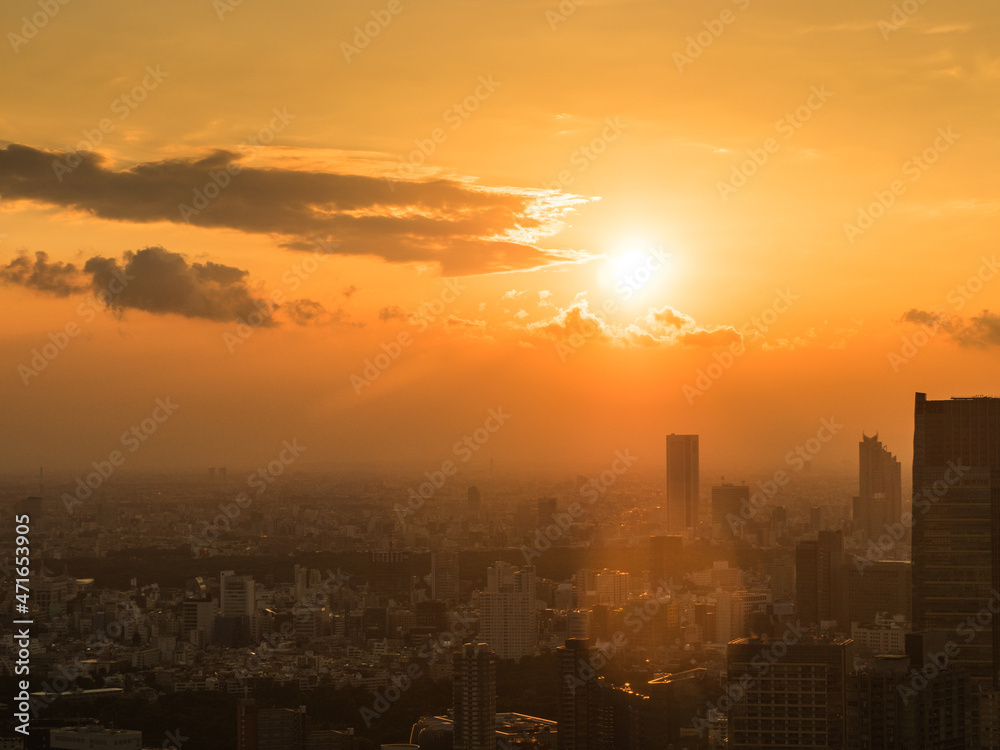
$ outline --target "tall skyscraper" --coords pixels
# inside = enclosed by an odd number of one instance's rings
[[[452,551],[439,551],[432,553],[431,564],[431,583],[432,597],[436,600],[449,602],[453,605],[459,601],[459,561],[458,552]]]
[[[666,502],[667,516],[666,527],[669,534],[682,534],[698,525],[698,507],[700,487],[699,476],[699,435],[681,435],[671,434],[666,437]]]
[[[816,624],[826,621],[835,621],[843,627],[847,626],[847,582],[843,548],[843,535],[841,531],[819,531],[815,541],[809,540],[797,542],[795,564],[796,611],[805,623]]]
[[[453,657],[454,750],[495,750],[497,745],[496,734],[496,656],[485,643],[467,643]]]
[[[588,750],[591,706],[591,697],[594,687],[593,679],[594,673],[589,661],[590,648],[588,639],[568,639],[564,646],[556,648],[560,677],[560,699],[558,723],[559,750]]]
[[[879,440],[877,434],[873,437],[864,436],[859,445],[859,495],[854,498],[853,517],[856,525],[862,528],[866,539],[876,539],[885,532],[885,527],[899,522],[902,512],[901,475],[901,464],[895,457]]]
[[[739,513],[744,502],[749,503],[750,489],[747,485],[735,485],[727,483],[722,485],[711,487],[711,504],[713,535],[722,540],[730,540],[739,535],[743,520]]]
[[[480,633],[500,659],[515,659],[534,654],[537,640],[536,582],[534,567],[529,565],[522,570],[505,562],[496,562],[494,566],[487,569],[487,587],[480,597],[481,609]]]
[[[955,665],[966,668],[977,687],[1000,687],[1000,628],[993,615],[986,624],[975,620],[989,604],[998,605],[995,592],[1000,590],[1000,399],[983,397],[928,401],[925,393],[916,393],[914,426],[912,560],[914,630],[958,630],[963,622],[976,624],[961,634],[962,650],[954,659]]]

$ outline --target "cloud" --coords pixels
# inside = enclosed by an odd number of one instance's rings
[[[50,263],[46,252],[36,252],[34,261],[26,255],[20,255],[8,264],[0,268],[0,282],[6,285],[16,285],[30,288],[57,296],[64,297],[83,292],[89,287],[82,271],[71,264],[60,262]]]
[[[569,307],[559,310],[550,320],[527,324],[525,328],[531,333],[544,336],[559,341],[567,341],[574,338],[613,344],[621,344],[620,338],[606,322],[589,310],[589,302],[584,298],[578,298]]]
[[[356,293],[359,289],[358,287],[352,284],[343,290],[342,293],[343,296],[348,299]]]
[[[538,307],[546,307],[553,306],[552,301],[551,303],[552,292],[547,290],[542,290],[538,292]]]
[[[955,342],[962,346],[981,348],[1000,346],[1000,315],[984,309],[979,315],[968,316],[952,315],[915,309],[911,309],[902,316],[902,321],[916,324],[935,329],[939,327]]]
[[[517,320],[522,320],[530,316],[525,309],[520,309],[514,316]]]
[[[45,252],[36,253],[34,261],[22,255],[0,270],[0,277],[6,284],[15,284],[58,296],[92,292],[114,313],[121,315],[128,310],[139,310],[155,314],[173,314],[216,321],[234,321],[256,313],[255,319],[262,316],[262,325],[273,325],[272,314],[275,306],[258,295],[247,283],[248,271],[212,262],[190,263],[180,254],[157,247],[149,247],[141,250],[125,252],[121,259],[93,256],[78,270],[73,264],[49,263]]]
[[[581,294],[572,304],[556,313],[551,319],[528,324],[523,328],[534,335],[541,335],[559,341],[588,340],[597,341],[616,346],[635,346],[639,347],[676,345],[711,348],[726,346],[743,341],[742,333],[730,326],[706,327],[698,325],[694,319],[668,306],[659,309],[651,308],[646,315],[624,325],[616,325],[608,322],[601,316],[590,311],[588,300]]]
[[[516,299],[523,296],[528,293],[525,291],[520,291],[512,289],[506,292],[502,295],[502,299]]]
[[[468,180],[439,178],[420,181],[391,181],[371,175],[310,171],[316,167],[290,168],[288,164],[267,168],[246,166],[237,153],[221,150],[200,158],[180,158],[142,163],[116,170],[98,153],[47,151],[12,143],[0,150],[0,194],[6,200],[26,200],[80,211],[105,220],[142,223],[163,221],[277,236],[285,249],[314,251],[318,242],[337,243],[337,254],[378,256],[393,263],[438,264],[447,276],[534,268],[567,259],[566,254],[538,249],[533,243],[560,230],[563,216],[588,199],[543,189],[479,187]]]
[[[378,317],[380,321],[385,322],[393,320],[404,320],[408,317],[406,312],[400,307],[396,305],[383,307],[379,310]]]
[[[307,299],[297,299],[289,302],[282,308],[292,322],[300,326],[323,326],[347,322],[348,314],[341,308],[334,311],[328,311],[321,303]]]

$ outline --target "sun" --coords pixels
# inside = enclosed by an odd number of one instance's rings
[[[625,301],[637,301],[648,297],[663,286],[668,275],[670,258],[663,248],[656,245],[641,237],[632,236],[621,239],[606,256],[606,262],[600,274],[602,286],[610,287],[616,296]]]

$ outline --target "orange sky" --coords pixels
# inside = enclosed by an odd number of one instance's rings
[[[163,4],[16,0],[0,8],[7,47],[0,51],[0,411],[4,423],[0,471],[30,474],[40,465],[78,472],[116,447],[121,433],[150,414],[157,398],[173,397],[180,409],[129,459],[131,468],[241,466],[269,458],[287,438],[299,437],[313,462],[439,462],[497,406],[513,415],[485,448],[503,466],[540,463],[574,471],[601,467],[628,446],[650,467],[661,465],[665,432],[700,433],[704,466],[767,474],[832,416],[846,427],[816,458],[817,467],[850,470],[862,431],[875,432],[908,464],[914,390],[936,398],[998,392],[998,185],[989,166],[998,163],[999,13],[990,4],[962,1],[945,4],[630,1],[374,2],[184,0]]]

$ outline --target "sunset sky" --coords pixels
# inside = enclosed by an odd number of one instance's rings
[[[831,417],[845,427],[815,459],[817,470],[851,471],[862,431],[879,436],[910,467],[914,390],[931,398],[1000,393],[1000,182],[1000,11],[992,2],[818,3],[787,0],[386,1],[177,0],[162,3],[9,0],[0,8],[2,105],[0,109],[0,471],[28,476],[40,466],[76,473],[121,445],[120,436],[169,396],[179,407],[129,459],[129,469],[246,466],[275,457],[284,439],[299,439],[311,466],[406,463],[434,468],[498,406],[512,416],[482,449],[503,468],[542,464],[573,472],[601,469],[628,447],[649,470],[662,465],[665,433],[699,433],[705,470],[768,473]]]

